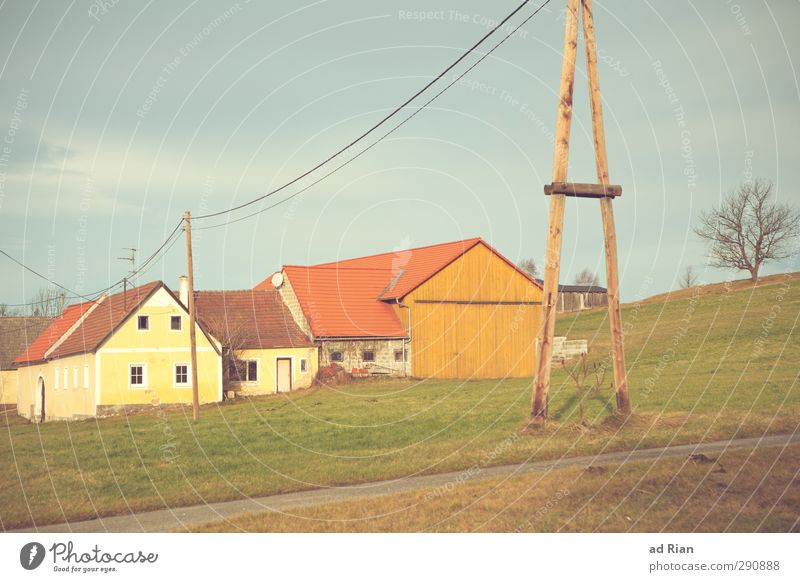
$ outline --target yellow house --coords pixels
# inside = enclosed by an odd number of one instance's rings
[[[0,408],[4,408],[16,406],[17,400],[18,374],[14,360],[19,355],[31,344],[52,321],[51,317],[31,316],[8,316],[0,318]]]
[[[17,409],[20,415],[35,421],[76,419],[110,414],[130,408],[177,403],[192,403],[192,391],[188,311],[162,282],[156,281],[90,302],[69,306],[15,362],[18,368]],[[222,365],[220,344],[197,323],[197,359],[200,403],[216,402],[222,400]]]
[[[310,387],[315,379],[318,368],[318,349],[308,337],[300,330],[276,289],[261,290],[205,291],[195,292],[195,303],[198,319],[209,332],[219,339],[223,347],[223,382],[230,397],[238,393],[244,395],[268,394]],[[182,296],[186,292],[182,281]]]

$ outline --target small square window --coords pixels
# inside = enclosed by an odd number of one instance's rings
[[[374,351],[371,350],[367,350],[362,353],[362,360],[366,362],[370,362],[374,361],[375,357]]]
[[[172,315],[170,318],[170,329],[174,331],[180,331],[182,328],[182,320],[181,316],[177,315]]]
[[[130,383],[131,386],[144,386],[144,365],[130,365],[129,369]]]
[[[188,385],[189,381],[189,366],[186,364],[175,364],[175,384],[179,386]]]
[[[403,362],[404,360],[404,352],[401,350],[396,350],[394,353],[394,358],[395,362]]]
[[[300,362],[300,371],[304,373],[307,372],[307,360],[305,359],[301,359]]]
[[[137,318],[137,330],[149,330],[149,315],[139,315]]]
[[[332,362],[339,362],[343,361],[343,356],[342,352],[338,351],[335,351],[331,353],[330,357]]]

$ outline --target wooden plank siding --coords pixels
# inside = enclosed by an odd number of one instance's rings
[[[412,374],[418,377],[459,378],[492,378],[533,376],[535,368],[535,343],[541,316],[542,290],[484,244],[478,244],[405,297],[402,302],[410,307],[411,326]]]

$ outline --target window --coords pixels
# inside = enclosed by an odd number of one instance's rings
[[[139,315],[137,318],[137,330],[149,330],[149,315]]]
[[[73,389],[78,389],[79,385],[78,384],[78,370],[76,366],[74,369],[73,367]]]
[[[307,360],[305,359],[300,359],[300,370],[302,373],[306,373],[307,371]]]
[[[342,352],[338,351],[335,351],[331,353],[330,357],[332,362],[339,362],[343,361],[343,356]]]
[[[59,388],[59,380],[60,376],[59,371],[58,369],[55,369],[54,376],[54,390],[58,390]]]
[[[189,365],[185,363],[179,363],[174,365],[174,382],[176,386],[187,386],[189,383]]]
[[[69,388],[69,379],[68,368],[64,367],[66,368],[63,368],[63,386],[64,390],[68,390]]]
[[[88,365],[84,365],[83,374],[83,386],[84,390],[88,390],[89,386],[89,367]]]
[[[132,387],[146,387],[146,368],[144,364],[129,364],[129,385]]]
[[[243,360],[235,359],[231,361],[229,368],[229,375],[231,380],[235,382],[258,382],[258,360]]]
[[[180,331],[182,328],[182,320],[181,316],[177,315],[172,315],[170,318],[170,330],[175,331]]]
[[[403,362],[404,360],[404,352],[401,350],[396,350],[394,353],[394,358],[395,362]]]
[[[366,362],[370,362],[374,361],[375,357],[374,351],[371,350],[367,350],[362,353],[362,360]]]

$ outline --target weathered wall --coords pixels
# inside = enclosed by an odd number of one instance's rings
[[[300,328],[309,338],[313,338],[313,333],[303,312],[298,299],[293,289],[291,282],[285,272],[283,274],[283,283],[278,291],[284,303],[289,310],[295,322]]]
[[[400,361],[395,361],[395,351],[402,352],[404,340],[397,339],[333,340],[320,341],[320,366],[326,366],[337,363],[349,373],[354,369],[366,369],[368,374],[400,376],[406,375],[406,370],[410,371],[410,352],[409,345],[405,341],[406,366]],[[376,354],[374,362],[363,361],[362,355],[364,351],[372,351]],[[343,361],[333,362],[330,355],[338,350],[343,356]]]
[[[567,312],[606,306],[608,305],[607,293],[589,293],[567,292],[559,292],[557,303],[557,308],[559,312]]]

